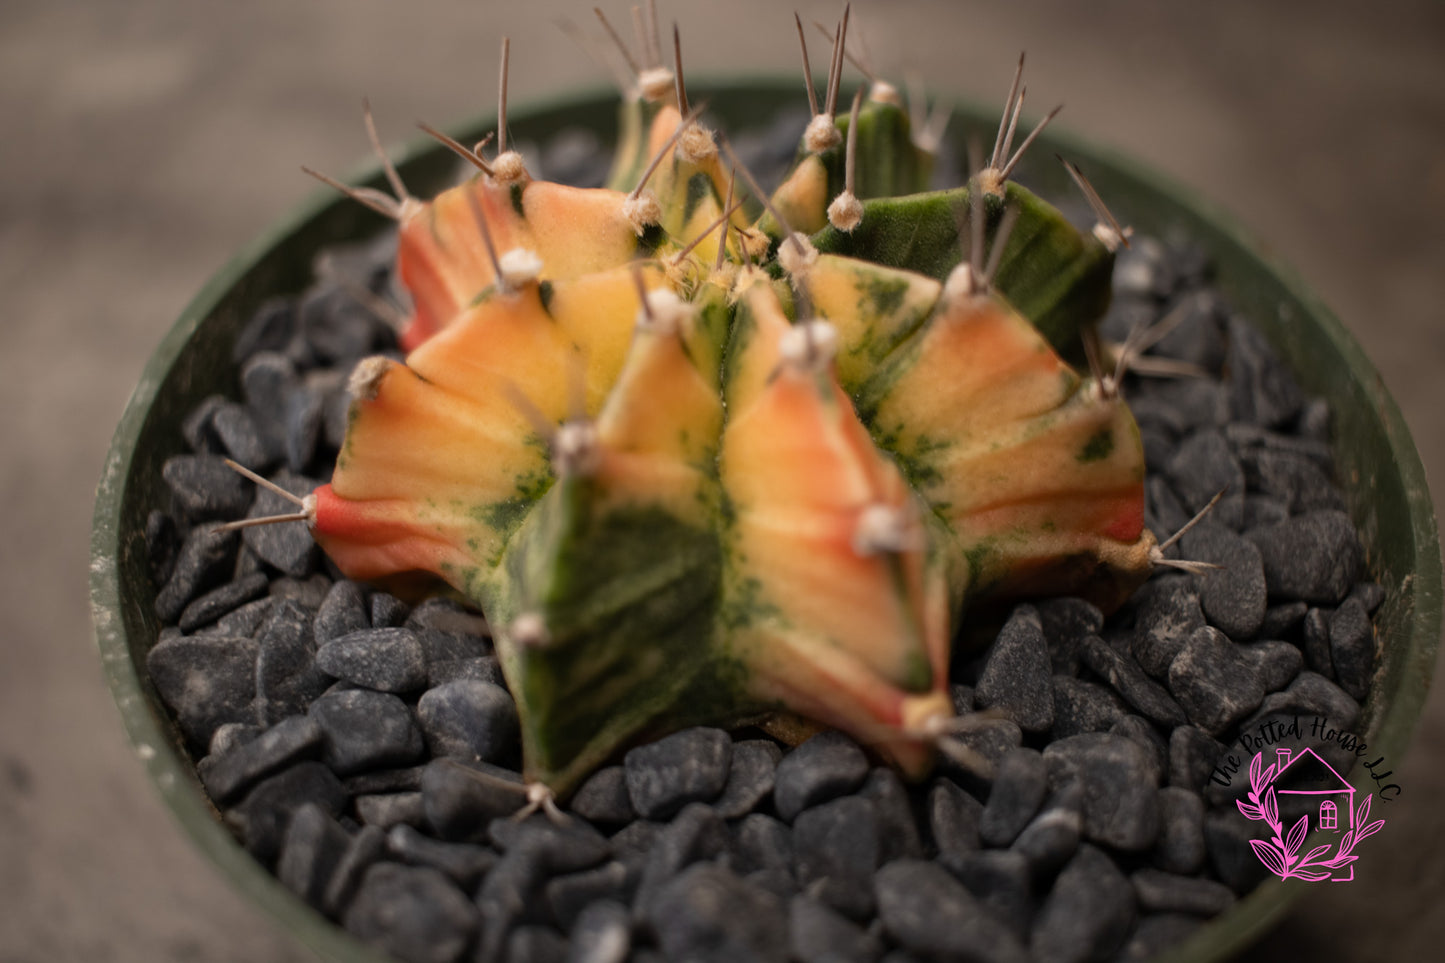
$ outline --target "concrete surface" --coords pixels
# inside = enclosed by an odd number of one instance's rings
[[[545,0],[502,8],[458,0],[254,0],[247,2],[5,0],[0,6],[0,265],[0,487],[10,508],[0,521],[0,609],[10,620],[0,643],[0,961],[300,960],[307,954],[239,898],[191,850],[150,789],[124,741],[90,641],[85,586],[90,500],[108,438],[145,359],[187,300],[226,258],[313,189],[297,164],[341,171],[365,152],[356,104],[368,92],[386,133],[398,139],[416,118],[442,122],[479,111],[494,100],[497,37],[512,35],[515,100],[606,80],[552,25],[561,15],[588,22],[588,6]],[[1114,0],[947,4],[916,1],[856,4],[878,62],[918,66],[938,89],[999,100],[1018,49],[1029,49],[1032,106],[1067,100],[1066,125],[1145,160],[1224,204],[1322,293],[1364,344],[1406,413],[1438,490],[1445,468],[1440,404],[1445,373],[1445,232],[1445,8],[1426,0],[1259,2],[1155,3]],[[1404,790],[1349,886],[1324,887],[1253,956],[1335,960],[1437,958],[1445,941],[1445,829],[1433,802],[1445,785],[1445,691],[1437,687],[1412,752],[1397,767]],[[664,3],[663,16],[682,21],[689,67],[696,72],[797,71],[787,7],[738,0],[724,4]],[[803,13],[832,19],[834,4],[804,2]]]

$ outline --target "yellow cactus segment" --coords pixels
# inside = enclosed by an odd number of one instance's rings
[[[547,310],[558,329],[578,347],[574,362],[586,366],[586,406],[588,415],[596,415],[622,368],[627,355],[640,305],[632,265],[554,283],[551,287]],[[663,288],[666,283],[663,273],[654,261],[637,266],[647,290]]]
[[[827,168],[819,155],[811,154],[800,161],[784,183],[777,188],[771,199],[773,207],[780,213],[792,230],[811,235],[827,226],[827,208],[832,199],[829,195]],[[759,225],[766,231],[776,236],[784,232],[770,213],[765,215]]]
[[[526,223],[537,252],[543,260],[543,278],[567,279],[624,265],[636,255],[638,235],[621,210],[625,194],[599,189],[581,189],[543,181],[533,181],[526,185],[521,198]]]
[[[838,332],[839,346],[836,362],[839,380],[845,389],[853,392],[902,341],[915,331],[933,311],[942,290],[941,283],[924,275],[836,255],[822,254],[801,278],[817,316],[830,321]]]
[[[602,456],[597,481],[601,489],[622,499],[641,498],[687,522],[707,527],[717,507],[698,498],[702,477],[709,473],[724,415],[714,380],[699,372],[688,353],[680,332],[639,329],[619,380],[597,423]]]

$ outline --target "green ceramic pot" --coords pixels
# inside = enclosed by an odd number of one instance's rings
[[[225,266],[189,305],[150,359],[115,434],[98,489],[92,539],[91,592],[95,635],[108,680],[134,746],[163,798],[195,843],[239,890],[327,960],[379,961],[383,959],[309,908],[250,857],[224,827],[195,777],[194,764],[146,675],[145,656],[158,634],[143,537],[147,511],[166,500],[160,465],[182,449],[180,423],[196,402],[213,393],[237,395],[236,374],[229,361],[233,339],[257,306],[270,295],[299,292],[308,282],[313,255],[329,244],[366,237],[384,226],[377,216],[336,195],[320,192]],[[1291,364],[1305,389],[1328,398],[1334,411],[1335,461],[1367,550],[1369,572],[1388,592],[1376,617],[1384,655],[1360,725],[1370,744],[1391,759],[1402,757],[1427,695],[1441,633],[1442,597],[1440,544],[1423,468],[1399,411],[1376,371],[1344,327],[1290,272],[1264,257],[1227,216],[1138,165],[1052,131],[1034,149],[1035,159],[1059,152],[1080,163],[1123,221],[1152,236],[1185,235],[1203,244],[1217,265],[1218,282],[1234,307],[1258,325]],[[1222,960],[1257,939],[1307,891],[1308,883],[1268,881],[1168,957],[1174,961]],[[513,114],[509,125],[518,141],[570,126],[592,129],[605,141],[613,136],[616,96],[595,94]],[[725,130],[739,130],[768,106],[793,103],[796,83],[759,81],[696,86]],[[397,158],[405,182],[424,197],[440,189],[456,169],[452,154],[426,141]],[[1039,163],[1020,178],[1044,196],[1065,197],[1070,187],[1059,165]],[[958,109],[952,129],[960,144],[974,131],[987,142],[998,119],[967,107]],[[490,119],[461,128],[468,143],[493,125]],[[351,179],[385,187],[374,164]]]

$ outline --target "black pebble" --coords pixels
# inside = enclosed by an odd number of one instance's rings
[[[1364,552],[1349,515],[1339,511],[1318,511],[1294,517],[1280,524],[1250,531],[1247,536],[1259,549],[1271,598],[1301,600],[1318,604],[1336,604],[1345,597],[1363,572]]]
[[[261,559],[274,568],[295,578],[305,578],[315,569],[318,551],[305,522],[295,521],[251,526],[242,530],[246,546]],[[301,510],[296,504],[262,487],[257,491],[247,518],[256,518],[294,514]],[[299,498],[310,495],[318,486],[315,480],[283,470],[271,476],[270,481]]]
[[[947,778],[936,778],[930,788],[926,803],[927,819],[932,841],[937,850],[940,863],[951,869],[961,864],[965,856],[981,848],[980,827],[984,806],[975,797]]]
[[[788,957],[788,927],[786,910],[775,896],[750,887],[723,866],[705,863],[692,866],[667,883],[648,909],[646,918],[664,954],[670,959],[693,960],[703,963],[785,963]]]
[[[1027,732],[1046,732],[1054,723],[1053,701],[1050,697],[1051,658],[1038,612],[1031,606],[1017,606],[1000,632],[988,655],[975,692],[975,700],[979,708],[997,708]]]
[[[880,918],[886,931],[907,950],[926,960],[968,960],[980,963],[1023,963],[1029,959],[1029,954],[1004,924],[993,917],[966,888],[938,864],[904,858],[885,865],[875,875],[875,888]]]
[[[1375,651],[1373,628],[1365,606],[1351,597],[1343,602],[1330,618],[1329,635],[1333,665],[1340,686],[1354,698],[1363,699],[1368,693],[1372,677]]]
[[[420,790],[423,767],[419,765],[405,768],[376,770],[349,776],[343,779],[343,783],[349,795],[356,796]]]
[[[873,803],[878,820],[880,846],[878,862],[882,863],[905,857],[922,857],[923,849],[913,808],[913,802],[897,772],[890,768],[877,767],[872,770],[857,794]]]
[[[471,892],[499,860],[498,853],[485,846],[436,840],[408,824],[398,824],[390,827],[386,834],[386,850],[399,861],[416,866],[426,866],[442,872],[467,891]]]
[[[257,737],[262,731],[259,726],[248,723],[227,723],[217,727],[210,740],[208,755],[218,758]]]
[[[1064,597],[1038,601],[1034,606],[1039,618],[1050,657],[1053,674],[1073,675],[1077,673],[1080,664],[1078,648],[1085,637],[1098,634],[1102,629],[1105,620],[1098,608],[1083,599]]]
[[[1148,677],[1141,667],[1130,657],[1119,652],[1099,638],[1091,637],[1084,640],[1081,649],[1084,662],[1094,673],[1104,680],[1129,704],[1149,718],[1167,727],[1181,724],[1186,721],[1184,711],[1163,687]]]
[[[1063,869],[1037,915],[1030,945],[1034,958],[1059,963],[1080,963],[1108,959],[1122,947],[1135,922],[1137,910],[1133,888],[1111,859],[1096,847],[1085,844]]]
[[[626,906],[618,902],[602,901],[590,904],[580,912],[571,930],[571,948],[567,963],[626,963],[632,946],[631,933],[631,916]]]
[[[264,471],[274,462],[274,458],[249,410],[243,406],[229,401],[217,408],[211,422],[211,427],[226,455],[239,464],[253,471]]]
[[[879,862],[880,838],[878,819],[873,804],[860,796],[846,796],[807,809],[796,817],[793,828],[794,849],[799,883],[840,912],[859,920],[866,920],[874,910],[872,875]]]
[[[300,806],[291,817],[283,838],[276,872],[280,882],[318,910],[323,908],[326,889],[351,844],[350,836],[324,807],[313,803]]]
[[[377,591],[372,594],[370,601],[370,621],[372,626],[377,628],[402,626],[411,613],[410,607],[399,599],[389,593]]]
[[[1231,805],[1207,813],[1204,818],[1204,838],[1211,865],[1218,878],[1240,895],[1247,894],[1270,873],[1250,845],[1250,841],[1260,834],[1261,825],[1249,820]]]
[[[254,573],[214,589],[190,602],[182,612],[177,623],[182,632],[193,632],[217,620],[243,604],[255,600],[266,592],[270,580],[262,573]]]
[[[227,466],[223,458],[217,455],[174,455],[162,465],[162,475],[182,513],[192,523],[234,519],[246,513],[254,495],[252,484]]]
[[[1181,542],[1183,556],[1188,559],[1221,566],[1198,575],[1200,605],[1207,620],[1233,639],[1247,640],[1255,637],[1262,625],[1266,609],[1267,589],[1260,551],[1250,542],[1224,526],[1205,520],[1185,535]]]
[[[257,651],[256,643],[248,639],[216,636],[180,636],[158,642],[147,655],[147,675],[175,716],[180,727],[192,745],[207,747],[216,728],[228,723],[248,723],[254,721],[253,702],[255,692],[254,669]]]
[[[737,858],[739,871],[750,872],[762,870],[777,870],[792,874],[794,870],[794,858],[791,828],[774,817],[760,813],[752,813],[738,822],[734,831],[734,854]]]
[[[1336,684],[1314,672],[1302,671],[1286,690],[1266,696],[1255,716],[1244,723],[1244,729],[1253,728],[1252,723],[1272,715],[1323,716],[1330,726],[1343,731],[1349,731],[1359,716],[1360,704]]]
[[[353,797],[353,804],[359,821],[365,825],[375,825],[387,829],[400,825],[419,827],[426,825],[425,811],[421,793],[407,792],[358,795]]]
[[[433,760],[424,769],[421,780],[424,807],[430,827],[443,840],[463,842],[486,842],[489,838],[488,831],[493,819],[512,815],[526,803],[526,790],[518,775],[490,767],[472,767],[447,759]]]
[[[315,651],[309,611],[295,601],[283,599],[275,603],[258,633],[259,652],[256,667],[257,714],[265,724],[273,724],[288,716],[305,711],[325,690],[332,680],[315,666]]]
[[[219,408],[227,402],[223,395],[210,395],[205,398],[192,409],[181,423],[180,432],[192,452],[199,454],[214,454],[217,448],[216,439],[212,429],[214,415]]]
[[[1279,358],[1270,344],[1250,323],[1234,315],[1227,323],[1228,346],[1227,357],[1231,411],[1236,419],[1267,428],[1283,427],[1295,419],[1304,405],[1305,399],[1292,374]]]
[[[316,653],[316,666],[329,675],[367,688],[388,692],[409,692],[422,689],[427,681],[425,657],[420,643],[414,633],[404,628],[364,629],[331,640],[318,646]]]
[[[854,790],[864,781],[870,768],[867,758],[853,740],[840,732],[828,731],[813,737],[785,755],[777,767],[774,782],[774,807],[781,819],[790,822],[805,808]]]
[[[1275,641],[1262,641],[1237,646],[1236,652],[1250,663],[1259,676],[1266,691],[1271,692],[1285,688],[1298,674],[1303,667],[1304,657],[1298,648],[1285,642]]]
[[[1330,611],[1319,608],[1311,608],[1304,617],[1301,630],[1304,660],[1309,669],[1331,679],[1335,678],[1333,655],[1330,642]]]
[[[1055,740],[1089,732],[1106,731],[1128,714],[1128,707],[1117,695],[1102,686],[1072,677],[1059,675],[1052,678],[1055,719],[1052,735]]]
[[[145,532],[146,555],[149,574],[157,586],[164,585],[169,579],[179,551],[181,540],[175,521],[168,513],[157,509],[150,512],[147,517]]]
[[[1155,768],[1162,773],[1168,770],[1168,749],[1167,744],[1156,726],[1143,717],[1136,715],[1128,715],[1116,722],[1108,731],[1112,734],[1124,736],[1144,748],[1149,752]]]
[[[476,657],[427,662],[427,688],[431,689],[454,682],[463,681],[473,681],[486,682],[506,689],[505,678],[498,659],[494,656],[476,656]]]
[[[324,732],[323,759],[338,775],[348,775],[366,770],[410,765],[424,755],[425,747],[421,732],[414,724],[410,710],[400,699],[393,695],[361,689],[329,692],[317,699],[308,711]]]
[[[344,917],[345,928],[364,941],[409,963],[456,963],[470,945],[479,927],[479,918],[475,905],[448,878],[435,869],[382,862],[369,867]]]
[[[597,770],[580,786],[569,802],[571,811],[592,823],[606,826],[626,824],[636,818],[627,790],[625,772],[622,766],[614,765]]]
[[[1132,645],[1132,653],[1143,669],[1156,679],[1166,679],[1170,665],[1188,636],[1206,623],[1193,579],[1181,575],[1151,579],[1135,596],[1133,603],[1136,607],[1135,636]]]
[[[726,785],[732,750],[732,741],[725,731],[713,728],[694,727],[668,736],[656,742],[629,750],[624,759],[626,782],[633,807],[638,814],[649,819],[664,819],[676,813],[689,802],[711,800],[720,794]]]
[[[568,948],[562,935],[549,927],[538,925],[522,925],[509,933],[506,946],[506,960],[510,963],[567,963]]]
[[[588,905],[600,901],[625,903],[631,898],[638,881],[638,872],[628,864],[612,859],[597,867],[556,877],[548,881],[544,889],[544,896],[554,921],[564,931],[570,930]]]
[[[1235,897],[1228,887],[1212,880],[1195,878],[1146,868],[1136,871],[1131,878],[1140,908],[1147,912],[1182,912],[1208,917],[1224,912],[1234,905]]]
[[[313,626],[313,635],[316,642],[320,644],[370,627],[364,592],[360,585],[347,578],[332,585],[316,614]]]
[[[182,542],[169,578],[155,599],[155,613],[162,622],[173,625],[193,598],[225,581],[233,570],[240,538],[235,531],[220,531],[216,526],[204,525],[192,529]]]
[[[991,790],[979,824],[980,838],[985,845],[996,847],[1008,847],[1036,813],[1043,802],[1047,789],[1047,768],[1039,751],[1027,748],[1017,748],[1005,755],[997,767]]]
[[[286,828],[294,813],[309,802],[315,804],[333,817],[339,815],[346,802],[344,789],[331,771],[318,762],[304,761],[267,778],[256,785],[227,816],[237,827],[246,846],[257,859],[269,867],[273,864],[279,852]]]
[[[1133,852],[1146,850],[1154,844],[1159,832],[1159,815],[1156,792],[1160,775],[1148,750],[1126,738],[1105,733],[1086,733],[1054,742],[1044,749],[1043,758],[1049,769],[1049,784],[1057,789],[1076,781],[1081,787],[1084,837],[1116,849]]]
[[[1221,432],[1211,428],[1195,432],[1181,443],[1165,469],[1174,491],[1178,493],[1186,510],[1193,514],[1203,510],[1215,495],[1223,491],[1226,495],[1209,514],[1213,520],[1235,530],[1242,524],[1242,499],[1246,489],[1244,473]]]
[[[838,913],[822,901],[811,895],[802,895],[793,899],[789,906],[789,927],[791,952],[794,958],[805,963],[875,963],[883,954],[883,944],[870,933]]]
[[[294,363],[283,354],[271,350],[254,354],[240,368],[240,379],[243,398],[252,415],[271,460],[279,460],[285,456],[285,424],[287,400],[299,383]]]
[[[1196,873],[1202,868],[1206,854],[1203,835],[1204,801],[1198,793],[1181,787],[1169,786],[1159,790],[1161,830],[1153,855],[1154,864],[1167,872],[1188,875]]]
[[[1193,724],[1218,737],[1258,707],[1265,694],[1263,682],[1251,663],[1237,651],[1239,647],[1213,627],[1208,626],[1192,633],[1169,668],[1169,688]]]
[[[747,740],[734,743],[727,781],[723,790],[712,805],[724,819],[737,819],[750,812],[772,793],[777,766],[782,757],[782,750],[770,740]]]
[[[284,720],[252,739],[222,755],[208,758],[209,762],[201,769],[202,781],[209,795],[218,802],[226,803],[263,777],[298,760],[318,754],[322,741],[322,732],[315,720],[305,716],[294,716]]]
[[[386,832],[377,827],[362,827],[349,841],[325,886],[321,909],[331,918],[338,918],[351,901],[367,869],[386,855]]]
[[[426,738],[428,748],[433,757],[446,756],[504,764],[514,755],[519,731],[517,708],[507,690],[489,682],[470,680],[459,680],[430,689],[422,696],[417,706],[417,719]],[[373,631],[406,632],[403,629]]]
[[[1197,792],[1201,792],[1215,770],[1224,760],[1227,748],[1202,729],[1191,725],[1176,727],[1170,735],[1169,748],[1169,785]]]
[[[287,467],[294,472],[305,472],[312,463],[321,434],[324,413],[323,394],[304,385],[298,385],[287,398],[285,414],[285,451]]]
[[[1083,826],[1082,811],[1083,797],[1081,788],[1075,785],[1065,787],[1051,796],[1037,816],[1025,827],[1013,844],[1012,850],[1022,855],[1029,864],[1031,876],[1041,886],[1052,880],[1077,850],[1082,837]]]
[[[1268,606],[1259,636],[1265,639],[1286,639],[1293,636],[1297,627],[1310,608],[1306,602],[1287,602]]]
[[[1001,922],[1021,941],[1027,940],[1029,924],[1035,910],[1031,868],[1025,855],[1017,851],[992,849],[969,854],[957,867],[949,867],[957,879],[973,894],[988,913]]]
[[[659,827],[644,860],[635,904],[644,913],[666,883],[687,867],[700,861],[715,859],[727,851],[732,841],[726,825],[716,811],[702,803],[690,803],[670,822]]]

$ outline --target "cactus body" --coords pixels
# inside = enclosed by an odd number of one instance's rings
[[[723,215],[731,179],[710,137],[662,94],[625,103],[621,142],[608,189],[578,190],[524,177],[505,184],[485,173],[403,213],[398,271],[415,298],[406,363],[366,361],[355,377],[350,429],[332,482],[317,492],[312,531],[339,567],[358,579],[426,572],[443,579],[484,609],[521,716],[526,775],[564,794],[624,744],[691,723],[737,724],[786,710],[848,731],[914,776],[923,774],[953,712],[947,691],[951,638],[970,606],[985,598],[1070,590],[1114,607],[1148,572],[1152,537],[1143,527],[1143,453],[1129,410],[1068,362],[1106,304],[1112,253],[1029,192],[1007,183],[969,213],[969,188],[922,194],[933,158],[910,142],[907,114],[889,101],[870,102],[858,113],[856,190],[865,213],[851,232],[830,226],[828,205],[846,183],[845,147],[806,150],[772,200],[776,213],[731,214],[729,230],[673,256]],[[959,290],[952,279],[968,251],[968,217],[987,217],[985,237],[994,238],[1004,208],[1020,211],[990,289]],[[653,215],[637,216],[645,194],[657,200]],[[506,264],[537,265],[513,277]]]

